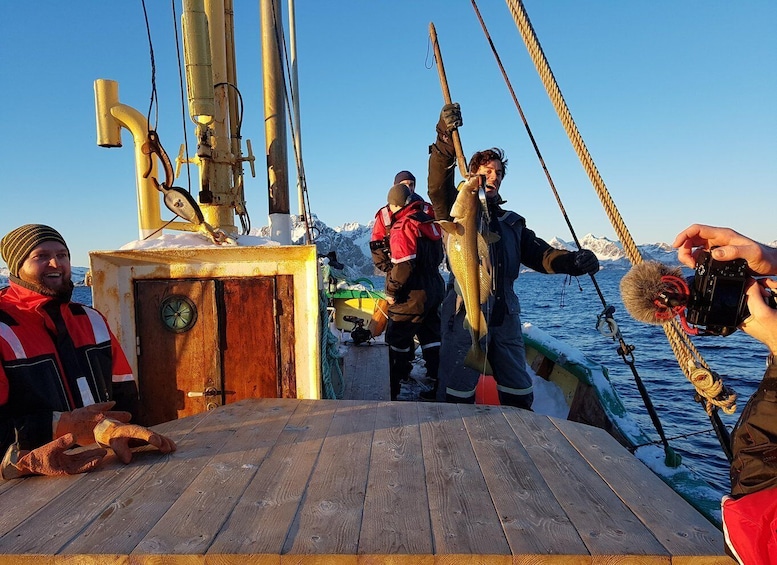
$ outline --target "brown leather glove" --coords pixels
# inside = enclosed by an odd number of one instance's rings
[[[72,453],[66,452],[77,444],[73,434],[67,434],[32,451],[20,450],[18,443],[12,445],[8,450],[0,467],[3,479],[12,479],[28,475],[62,476],[82,473],[90,471],[97,467],[107,453],[106,449],[98,448]]]
[[[131,413],[122,411],[110,411],[115,404],[114,400],[85,406],[69,412],[58,413],[60,418],[56,424],[54,437],[58,438],[72,432],[75,437],[76,443],[83,446],[95,443],[94,427],[106,417],[125,423],[131,421]]]
[[[106,418],[94,428],[94,436],[99,445],[112,448],[122,463],[128,464],[131,460],[132,454],[131,448],[147,444],[154,446],[161,452],[166,454],[176,450],[176,445],[172,440],[164,436],[139,425],[129,424]]]

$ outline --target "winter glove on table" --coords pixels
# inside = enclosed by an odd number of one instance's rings
[[[110,410],[115,404],[114,400],[90,405],[67,412],[54,412],[54,419],[58,418],[54,425],[55,432],[53,437],[57,438],[72,433],[75,437],[76,443],[83,446],[95,443],[94,427],[105,418],[110,418],[120,422],[126,423],[130,421],[132,415],[128,412]]]
[[[145,427],[105,418],[94,429],[94,435],[98,444],[104,447],[110,447],[122,462],[127,464],[131,461],[132,455],[131,448],[143,445],[150,445],[156,448],[162,453],[170,453],[176,450],[176,445],[172,440]]]
[[[106,449],[97,448],[71,453],[66,452],[76,445],[74,434],[67,434],[31,451],[20,450],[18,443],[11,446],[3,459],[0,469],[3,479],[12,479],[28,475],[62,476],[82,473],[90,471],[97,467],[107,453]]]

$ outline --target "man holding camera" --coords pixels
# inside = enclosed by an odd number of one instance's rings
[[[752,280],[747,289],[747,306],[750,314],[739,327],[745,332],[766,345],[769,351],[766,371],[758,389],[749,400],[732,434],[731,494],[723,498],[722,511],[724,532],[728,551],[742,564],[777,563],[777,421],[777,310],[769,306],[769,296],[773,289],[777,289],[777,281],[772,279]],[[694,224],[679,233],[672,245],[678,249],[678,259],[684,264],[693,268],[696,263],[695,257],[703,250],[709,250],[713,258],[719,261],[745,259],[753,275],[777,275],[777,249],[765,246],[730,229]]]

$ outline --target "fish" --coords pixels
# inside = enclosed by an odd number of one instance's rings
[[[476,175],[458,186],[458,194],[450,213],[452,220],[440,220],[439,224],[446,234],[445,248],[451,270],[454,276],[458,294],[463,302],[466,315],[464,324],[470,333],[472,342],[464,361],[464,365],[487,375],[494,375],[491,367],[480,341],[488,334],[488,326],[480,305],[486,303],[492,291],[492,267],[489,252],[489,244],[498,240],[499,236],[481,226],[482,208],[478,197],[479,179]]]

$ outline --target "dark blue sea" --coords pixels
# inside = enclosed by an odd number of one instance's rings
[[[622,306],[619,284],[627,269],[608,267],[596,274],[596,280],[607,303],[615,307],[615,319],[626,343],[634,346],[635,366],[648,391],[670,445],[683,456],[684,461],[710,483],[722,495],[728,491],[728,465],[705,411],[694,400],[695,391],[682,372],[661,327],[634,321]],[[522,322],[528,322],[584,352],[587,356],[607,367],[611,381],[627,409],[650,437],[659,440],[637,388],[631,371],[617,352],[617,343],[596,330],[597,318],[604,308],[589,276],[569,279],[561,275],[543,275],[533,272],[523,272],[516,284],[522,307]],[[706,361],[738,395],[737,412],[730,416],[720,412],[721,419],[729,430],[734,426],[748,398],[755,390],[765,370],[766,347],[738,330],[728,337],[713,336],[693,338],[693,342]],[[74,300],[91,305],[91,288],[75,287]],[[382,288],[382,278],[374,277],[375,287]]]

